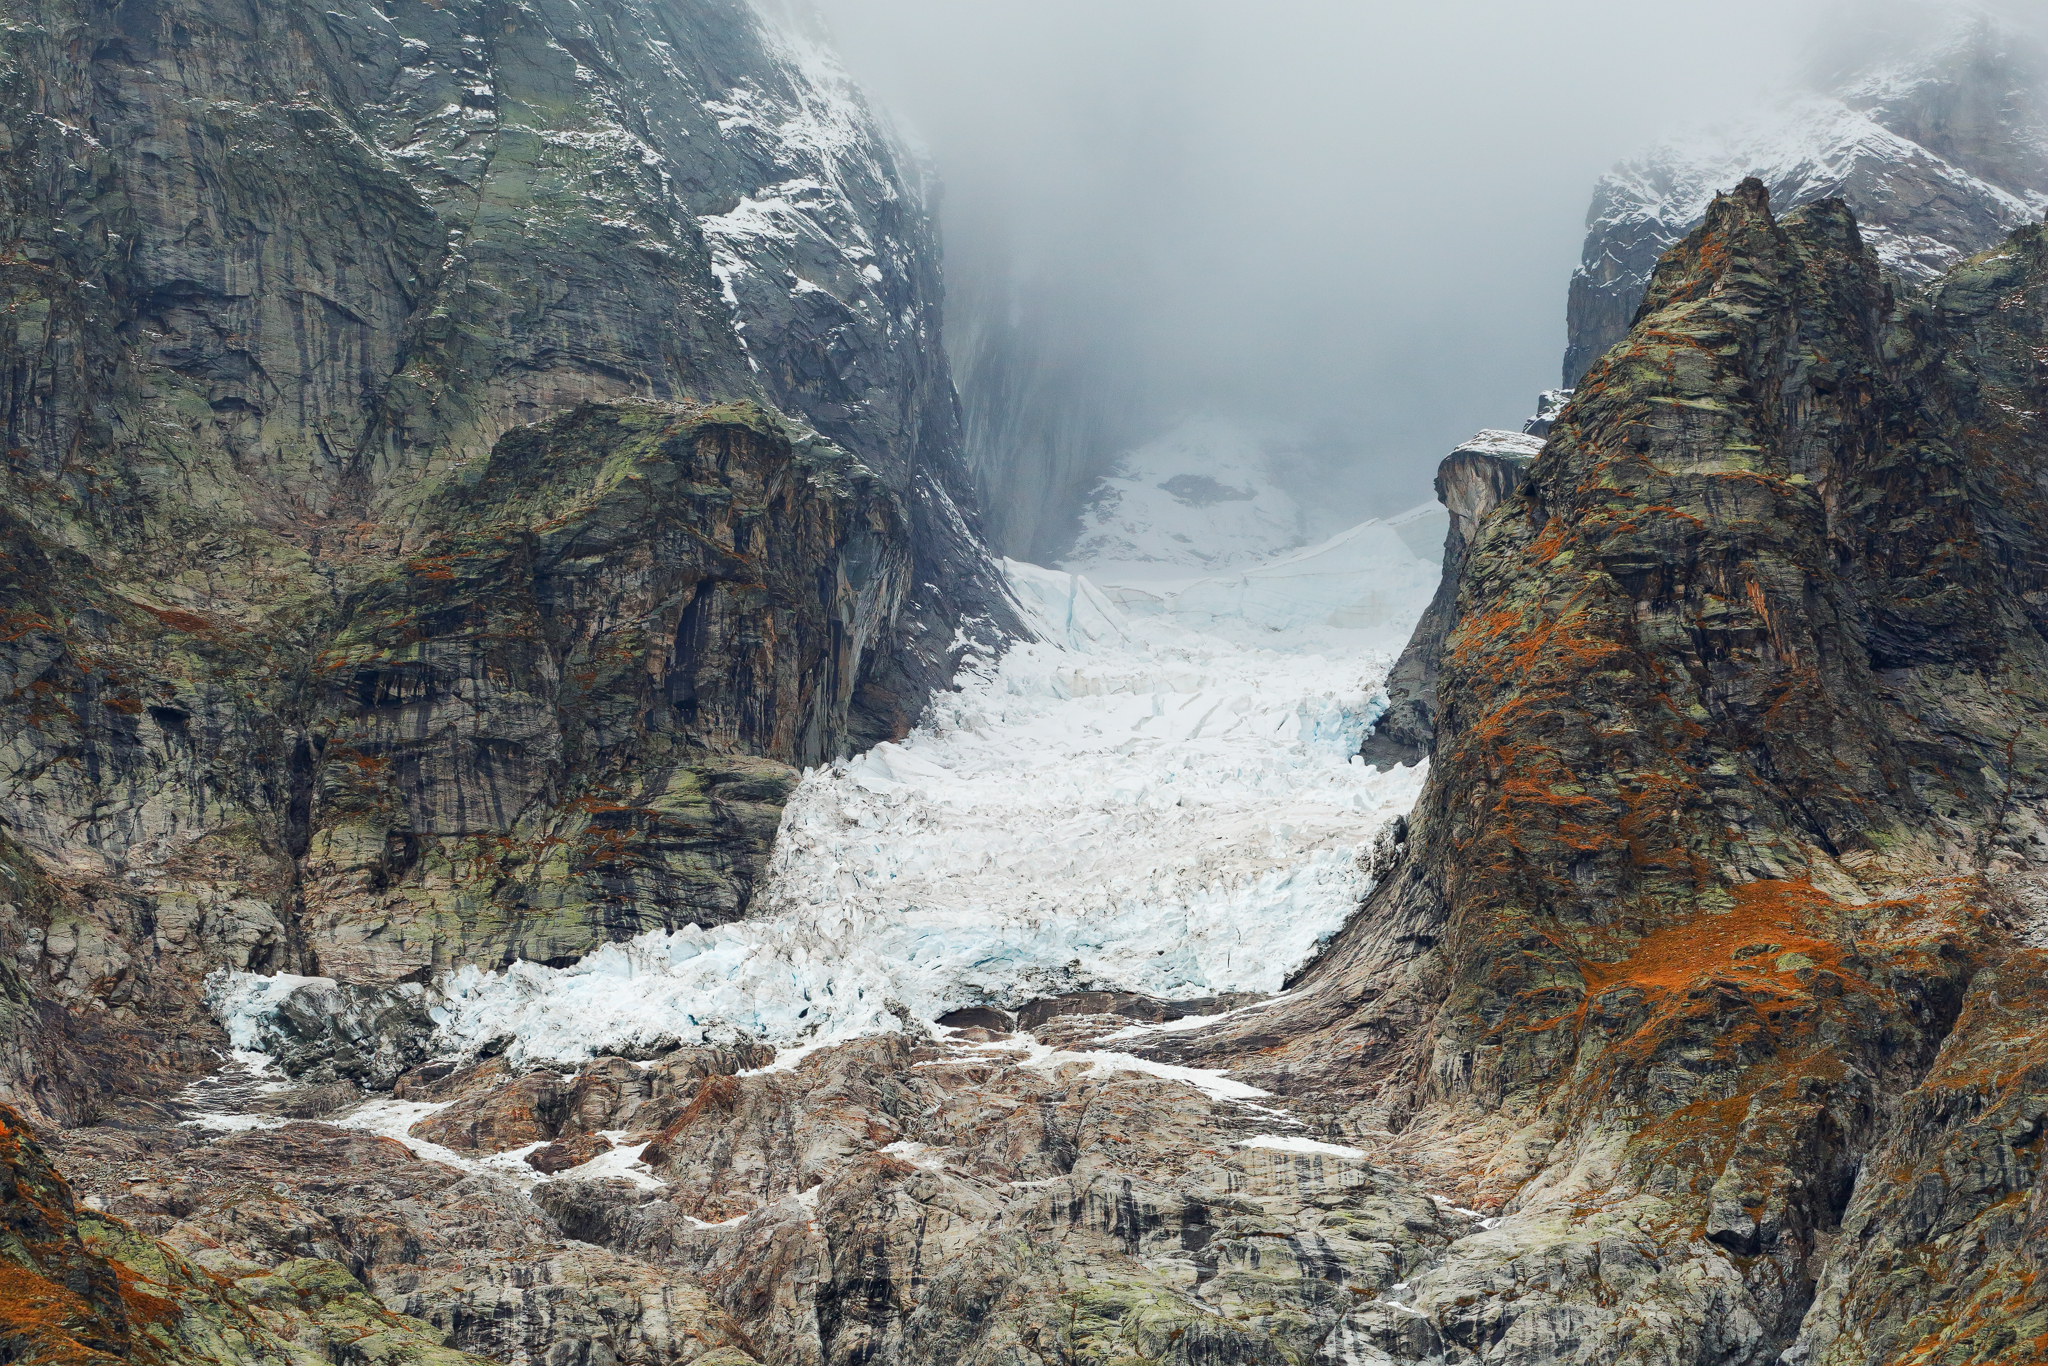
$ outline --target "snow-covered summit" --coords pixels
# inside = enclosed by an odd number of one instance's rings
[[[1981,13],[1928,9],[1918,22],[1872,33],[1867,55],[1828,76],[1826,88],[1797,94],[1760,112],[1694,129],[1614,168],[1594,189],[1583,258],[1572,282],[1565,378],[1568,385],[1625,334],[1659,256],[1701,220],[1714,197],[1752,175],[1765,182],[1778,211],[1833,196],[1848,201],[1884,266],[1909,284],[1923,282],[2048,212],[2048,102],[2042,86],[2048,59],[2039,42]]]

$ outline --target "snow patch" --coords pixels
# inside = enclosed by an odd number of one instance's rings
[[[1239,1142],[1238,1146],[1303,1154],[1331,1156],[1361,1162],[1370,1161],[1370,1155],[1361,1149],[1290,1135],[1259,1135]]]
[[[1070,1065],[1086,1065],[1084,1076],[1098,1078],[1123,1073],[1133,1073],[1189,1085],[1215,1101],[1249,1101],[1269,1097],[1272,1093],[1231,1078],[1221,1069],[1201,1069],[1168,1064],[1114,1051],[1094,1050],[1061,1050],[1037,1042],[1026,1035],[1020,1050],[1016,1045],[993,1045],[979,1051],[998,1051],[1019,1054],[1019,1066],[1049,1073]]]
[[[1454,453],[1471,452],[1531,460],[1540,454],[1545,443],[1544,437],[1521,432],[1496,429],[1483,429],[1456,447]],[[1571,391],[1549,390],[1540,395],[1538,412],[1531,421],[1554,420],[1562,411],[1565,398]]]
[[[624,1145],[619,1141],[627,1136],[627,1131],[602,1131],[602,1136],[614,1144],[612,1148],[584,1163],[540,1179],[571,1181],[622,1178],[645,1190],[664,1188],[668,1183],[652,1175],[642,1160],[642,1154],[652,1140],[633,1145]]]
[[[200,1112],[180,1122],[187,1126],[227,1133],[236,1133],[256,1130],[277,1128],[294,1121],[273,1116],[254,1114],[211,1112]]]

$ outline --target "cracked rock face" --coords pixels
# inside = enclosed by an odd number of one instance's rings
[[[1341,1345],[1407,1341],[1424,1328],[1398,1288],[1479,1222],[1357,1149],[1308,1141],[1271,1109],[1218,1100],[1189,1084],[1069,1055],[959,1038],[879,1038],[820,1051],[779,1072],[746,1051],[681,1050],[647,1065],[601,1058],[573,1077],[512,1071],[495,1059],[437,1078],[430,1066],[400,1079],[396,1094],[437,1109],[398,1140],[283,1117],[300,1098],[275,1092],[252,1102],[268,1127],[223,1135],[176,1124],[72,1129],[63,1157],[88,1202],[170,1256],[239,1286],[318,1264],[360,1313],[375,1305],[457,1350],[496,1360],[543,1359],[567,1351],[616,1362],[1034,1362],[1040,1359],[1298,1362]],[[544,1152],[592,1154],[564,1168],[476,1160],[545,1139]],[[300,1334],[332,1330],[318,1312]]]
[[[1289,1001],[1244,1026],[1183,1037],[1172,1050],[1322,1107],[1336,1127],[1412,1157],[1501,1222],[1454,1245],[1409,1288],[1439,1341],[1390,1353],[1395,1360],[1519,1362],[2030,1361],[2041,1329],[2028,1240],[2040,1200],[2038,959],[2048,755],[2039,596],[2048,312],[2048,231],[2030,227],[1916,295],[1895,297],[1845,205],[1830,200],[1775,218],[1762,183],[1749,181],[1661,263],[1635,330],[1589,372],[1520,489],[1484,520],[1466,557],[1439,678],[1435,757],[1404,859]]]
[[[1543,437],[1532,430],[1540,425],[1546,435],[1561,406],[1549,391],[1540,401],[1541,407],[1526,433],[1483,431],[1444,458],[1435,477],[1435,493],[1450,515],[1438,588],[1387,679],[1388,706],[1361,745],[1363,759],[1383,769],[1427,758],[1434,740],[1437,683],[1445,638],[1455,622],[1459,577],[1481,521],[1517,490],[1528,465],[1543,447]]]
[[[717,4],[145,4],[41,7],[0,45],[0,419],[0,1084],[0,1356],[57,1361],[1043,1366],[1047,1362],[1751,1365],[2040,1360],[2048,769],[2048,231],[2033,227],[1903,293],[1839,199],[1776,215],[1760,181],[1720,198],[1656,266],[1634,326],[1534,436],[1459,452],[1442,476],[1456,553],[1405,721],[1433,756],[1419,810],[1371,855],[1378,890],[1284,997],[1187,1009],[1110,992],[970,1016],[785,1056],[746,1042],[524,1068],[506,1039],[437,1057],[420,983],[517,959],[561,963],[640,930],[747,916],[795,773],[900,728],[961,649],[992,644],[1003,615],[964,507],[923,200],[837,70],[796,31]],[[225,1073],[199,984],[221,968],[311,975],[265,1018],[286,1082]]]

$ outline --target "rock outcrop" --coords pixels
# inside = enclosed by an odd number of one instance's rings
[[[0,1357],[67,1362],[559,1362],[643,1366],[1626,1362],[1678,1366],[2039,1360],[2048,1023],[2048,229],[2033,226],[1906,293],[1839,199],[1774,215],[1769,185],[1748,180],[1658,264],[1633,328],[1529,434],[1490,434],[1445,462],[1451,565],[1379,739],[1433,757],[1422,800],[1369,855],[1377,890],[1284,996],[1175,1004],[1106,991],[926,1022],[884,1000],[877,1035],[796,1052],[638,1038],[631,1054],[533,1066],[504,1034],[443,1056],[426,980],[517,959],[562,963],[641,930],[748,915],[782,800],[798,769],[898,729],[958,653],[994,643],[1003,613],[967,520],[916,189],[835,72],[799,37],[724,5],[303,7],[156,0],[112,9],[47,5],[5,40],[0,408],[7,435],[0,550],[0,1082]],[[283,1074],[213,1073],[227,1044],[199,985],[219,967],[278,973],[258,1034]]]
[[[1661,145],[1604,176],[1593,191],[1582,263],[1571,281],[1563,384],[1571,386],[1629,331],[1660,256],[1698,224],[1712,199],[1748,175],[1763,180],[1779,212],[1828,197],[1846,200],[1886,270],[1905,283],[1919,285],[2048,211],[2048,50],[2028,34],[1976,11],[1901,6],[1871,18],[1866,31],[1830,39],[1864,43],[1869,55],[1816,71],[1815,92],[1754,116],[1748,122]]]
[[[0,1106],[0,1352],[9,1361],[48,1366],[105,1366],[136,1362],[189,1366],[226,1361],[270,1362],[306,1366],[338,1360],[408,1363],[412,1366],[482,1366],[484,1359],[447,1348],[433,1326],[387,1309],[345,1268],[333,1259],[285,1252],[264,1264],[234,1265],[208,1248],[194,1254],[146,1237],[122,1219],[76,1205],[69,1183],[56,1172],[44,1147],[13,1111]],[[126,1197],[130,1208],[187,1198],[145,1185]]]
[[[1440,463],[1434,485],[1437,498],[1451,515],[1445,539],[1442,574],[1437,589],[1385,683],[1389,704],[1361,745],[1362,758],[1382,768],[1428,758],[1434,735],[1437,680],[1445,638],[1456,620],[1458,578],[1481,521],[1515,492],[1528,466],[1542,448],[1542,433],[1518,434],[1487,429],[1458,447]],[[1549,390],[1528,426],[1547,428],[1562,406],[1552,403]]]
[[[311,1256],[344,1267],[386,1307],[441,1330],[450,1346],[501,1360],[541,1359],[596,1340],[619,1362],[1014,1363],[1142,1359],[1272,1363],[1311,1359],[1348,1318],[1354,1341],[1400,1331],[1399,1284],[1479,1226],[1476,1215],[1444,1207],[1406,1175],[1351,1148],[1305,1140],[1269,1112],[1083,1054],[1043,1059],[1006,1042],[882,1036],[821,1051],[777,1071],[737,1066],[758,1060],[687,1049],[647,1067],[601,1058],[574,1077],[514,1076],[493,1061],[441,1079],[401,1081],[401,1094],[446,1105],[399,1142],[302,1122],[210,1139],[183,1128],[73,1131],[68,1155],[82,1188],[142,1234],[238,1278]],[[600,1130],[624,1145],[519,1193],[509,1166],[458,1171],[449,1162],[553,1130],[565,1150]]]
[[[1241,1057],[1239,1074],[1322,1110],[1333,1127],[1416,1161],[1501,1222],[1453,1247],[1408,1290],[1429,1342],[1386,1352],[1395,1360],[1720,1362],[2036,1359],[2040,1304],[2028,1241],[2041,1191],[2038,982],[2048,786],[2043,575],[2048,229],[2031,228],[1901,300],[1839,200],[1773,217],[1767,186],[1748,181],[1660,264],[1635,330],[1591,370],[1520,489],[1484,522],[1466,558],[1439,679],[1435,758],[1402,863],[1285,1004],[1175,1046],[1184,1059]]]
[[[213,0],[39,6],[0,42],[0,662],[0,833],[9,863],[7,1094],[39,1116],[77,1118],[63,1060],[90,1049],[106,1094],[144,1099],[189,1075],[218,1043],[194,985],[218,967],[386,984],[464,963],[568,959],[651,926],[718,922],[745,914],[797,769],[903,732],[965,651],[993,649],[1015,625],[997,575],[975,536],[955,401],[939,341],[938,255],[920,180],[832,60],[798,29],[744,7],[679,0],[590,15],[580,6],[218,4]]]

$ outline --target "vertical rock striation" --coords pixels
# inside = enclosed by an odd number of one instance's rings
[[[1444,641],[1455,620],[1459,575],[1482,520],[1515,492],[1528,465],[1543,446],[1540,434],[1482,431],[1441,461],[1434,483],[1437,498],[1450,513],[1440,584],[1385,683],[1389,704],[1360,747],[1364,759],[1383,768],[1427,758],[1433,741],[1437,682]],[[1539,415],[1528,425],[1548,428],[1550,416]],[[1542,413],[1555,416],[1547,394]]]
[[[183,1075],[216,1039],[188,985],[214,968],[327,972],[366,983],[523,956],[561,961],[651,926],[724,921],[745,913],[795,770],[904,731],[964,650],[993,648],[1015,624],[975,526],[940,330],[937,250],[922,186],[844,75],[798,26],[718,3],[367,5],[147,0],[118,7],[57,3],[18,17],[0,49],[0,833],[24,868],[5,928],[21,993],[10,1093],[37,1113],[68,1105],[59,1040],[188,1035],[192,1050],[143,1048],[122,1067]],[[71,1025],[25,1024],[53,1001]]]

